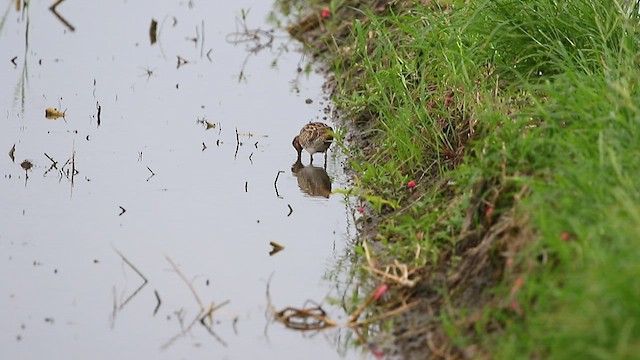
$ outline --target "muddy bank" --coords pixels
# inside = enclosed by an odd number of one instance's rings
[[[459,342],[467,334],[473,334],[478,323],[482,322],[482,309],[489,305],[500,309],[510,305],[488,292],[508,274],[513,265],[513,256],[534,238],[526,219],[512,210],[497,215],[493,214],[494,205],[505,193],[514,191],[491,181],[478,181],[470,194],[460,194],[436,171],[421,174],[418,186],[411,184],[397,207],[381,205],[378,210],[365,196],[360,198],[362,215],[358,224],[361,238],[373,251],[374,260],[362,259],[361,266],[364,270],[363,282],[372,284],[389,283],[390,289],[386,302],[379,304],[378,312],[401,310],[393,319],[390,331],[372,331],[372,342],[378,344],[386,355],[407,359],[444,358],[482,358],[488,356],[481,346]],[[372,18],[408,13],[416,6],[429,7],[435,12],[447,12],[450,8],[427,2],[410,2],[378,0],[364,2],[348,1],[328,13],[321,5],[317,5],[288,29],[292,36],[302,42],[321,61],[329,64],[325,86],[340,103],[340,94],[363,92],[360,76],[363,72],[360,62],[364,60],[354,50],[353,28],[370,22]],[[396,225],[412,205],[434,189],[445,194],[443,202],[457,203],[463,200],[469,203],[464,209],[462,225],[454,244],[440,244],[437,256],[431,261],[416,265],[396,258],[388,245],[402,243],[403,239],[381,239],[380,228],[392,223]],[[366,165],[376,153],[379,139],[373,135],[380,129],[379,114],[375,109],[349,107],[336,110],[336,115],[348,130],[346,138],[353,149],[352,161]],[[441,101],[451,108],[449,115],[457,125],[451,138],[456,147],[437,166],[453,168],[464,162],[464,148],[473,137],[473,124],[469,117],[456,109],[454,94],[450,89],[433,89],[443,93]],[[376,51],[375,35],[371,34],[366,46],[369,54]],[[513,205],[526,194],[527,188],[510,200]],[[452,337],[451,329],[463,329],[463,333]],[[501,324],[482,324],[488,329],[499,328]],[[489,203],[484,199],[486,192],[494,192]],[[443,317],[456,320],[454,325],[443,322]],[[354,170],[355,177],[364,175]],[[416,260],[421,251],[416,248]],[[338,78],[332,71],[338,69]],[[426,108],[434,105],[424,102]],[[418,217],[427,214],[414,214]]]

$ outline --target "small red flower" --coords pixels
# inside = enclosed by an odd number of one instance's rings
[[[388,289],[388,285],[386,284],[381,284],[375,291],[373,296],[374,300],[378,300],[379,299],[385,294]]]
[[[358,207],[357,211],[361,214],[365,213],[364,212],[364,208],[365,207],[362,206]]]
[[[422,240],[424,237],[424,232],[418,232],[416,235],[417,239]]]
[[[491,217],[494,211],[494,207],[489,207],[485,212],[486,217],[489,218]]]
[[[407,185],[408,188],[412,189],[416,187],[416,182],[413,180],[412,180],[408,182]]]
[[[568,232],[562,232],[561,235],[561,239],[564,241],[568,241],[572,239],[572,235]]]
[[[325,19],[329,17],[331,14],[330,8],[328,7],[326,7],[322,9],[321,13],[321,17]]]
[[[384,357],[384,355],[380,349],[374,344],[368,344],[368,347],[372,354],[378,359],[383,359]]]
[[[384,354],[378,349],[372,349],[371,351],[376,358],[377,359],[382,359],[384,358]]]

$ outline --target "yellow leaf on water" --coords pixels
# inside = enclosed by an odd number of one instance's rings
[[[64,118],[66,114],[66,110],[63,112],[55,108],[47,108],[45,111],[45,116],[47,119],[51,119],[53,120],[57,119],[61,117]]]

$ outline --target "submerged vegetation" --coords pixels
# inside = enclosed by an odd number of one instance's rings
[[[388,308],[415,301],[421,304],[393,322],[393,340],[406,357],[485,358],[631,358],[640,351],[640,200],[640,41],[638,1],[596,0],[374,1],[332,1],[330,5],[310,0],[304,16],[289,31],[332,67],[333,98],[350,127],[354,193],[362,196],[364,209],[361,223],[367,243],[380,242],[379,261],[404,265],[408,281],[396,281],[383,271],[368,271],[375,283],[387,282],[398,300],[389,300]]]

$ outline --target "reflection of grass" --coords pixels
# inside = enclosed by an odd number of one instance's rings
[[[25,112],[25,99],[26,83],[28,80],[28,72],[27,59],[29,39],[28,40],[29,28],[29,1],[25,1],[24,5],[25,27],[25,45],[23,57],[23,67],[20,78],[16,86],[14,93],[15,94],[14,98],[16,99],[20,98],[21,104],[21,112]],[[7,2],[7,7],[0,21],[0,34],[4,29],[4,27],[12,6],[13,1]],[[15,2],[17,12],[20,11],[20,1]]]
[[[11,8],[11,2],[8,2],[7,4],[7,8],[4,13],[1,20],[0,21],[0,32],[1,34],[5,24],[5,23]]]
[[[25,111],[26,87],[28,80],[28,62],[27,60],[29,44],[29,26],[30,22],[29,11],[29,1],[26,1],[24,5],[25,23],[25,44],[23,58],[23,66],[20,79],[16,85],[14,93],[15,94],[14,99],[20,99],[21,107],[21,112],[24,113]]]

